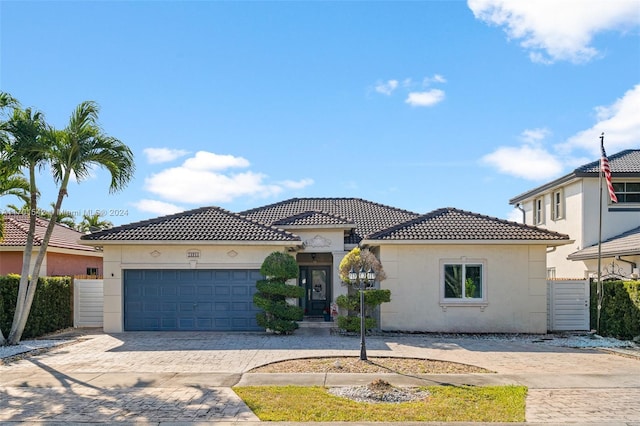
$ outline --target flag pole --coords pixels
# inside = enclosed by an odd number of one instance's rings
[[[600,324],[601,312],[603,297],[603,288],[601,280],[601,253],[602,231],[602,201],[603,197],[602,192],[603,160],[602,155],[600,159],[599,176],[599,219],[598,242],[597,272],[597,309],[596,328],[596,332],[600,333]],[[601,152],[604,152],[604,132],[600,135]]]

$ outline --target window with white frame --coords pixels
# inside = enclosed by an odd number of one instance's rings
[[[559,190],[553,192],[552,197],[552,212],[553,220],[559,220],[564,218],[564,199],[563,192],[560,188]]]
[[[615,191],[618,203],[640,203],[640,182],[613,182],[614,191]]]
[[[447,260],[441,261],[442,269],[442,299],[446,302],[459,302],[463,303],[472,302],[481,302],[486,300],[486,289],[485,268],[484,261],[472,260]]]
[[[543,197],[541,197],[534,200],[534,225],[536,225],[544,223],[544,201]]]

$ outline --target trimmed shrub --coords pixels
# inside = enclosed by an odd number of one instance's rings
[[[275,252],[267,256],[259,271],[268,279],[256,281],[257,291],[254,295],[253,300],[255,305],[264,311],[257,314],[256,318],[258,325],[278,334],[289,334],[299,327],[296,321],[303,319],[303,309],[298,306],[294,306],[287,303],[286,298],[299,298],[304,296],[304,289],[296,285],[288,285],[285,281],[297,277],[299,269],[295,258],[283,252]]]
[[[41,277],[38,282],[33,302],[22,338],[33,338],[62,329],[73,326],[72,297],[72,282],[70,277]],[[6,336],[11,327],[17,299],[20,275],[11,275],[0,277],[0,326]]]
[[[337,324],[339,328],[347,331],[356,332],[360,332],[360,320],[359,316],[360,310],[360,297],[358,292],[357,294],[341,295],[336,298],[336,303],[339,307],[348,311],[349,316],[337,316]],[[375,318],[369,316],[374,309],[381,304],[386,302],[390,302],[391,298],[391,291],[387,289],[369,289],[364,291],[365,315],[365,327],[367,331],[377,327],[377,322]]]
[[[632,339],[640,335],[640,281],[603,281],[603,302],[601,311],[599,335],[608,336],[628,340]],[[591,307],[590,311],[591,327],[595,328],[597,320],[597,283],[591,282]]]

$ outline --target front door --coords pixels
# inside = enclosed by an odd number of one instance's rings
[[[302,266],[300,269],[300,285],[305,288],[305,302],[304,300],[305,315],[312,316],[318,316],[323,315],[324,311],[329,305],[331,298],[330,292],[331,288],[330,267],[326,266]]]

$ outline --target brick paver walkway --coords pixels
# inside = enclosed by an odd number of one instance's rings
[[[57,422],[178,422],[211,421],[245,422],[258,420],[230,388],[253,367],[280,360],[306,357],[360,354],[358,337],[332,336],[273,336],[257,333],[125,333],[116,335],[99,334],[88,336],[84,341],[0,367],[0,422],[52,421]],[[421,335],[369,336],[367,345],[369,356],[405,356],[445,360],[477,365],[496,372],[493,378],[529,386],[526,417],[528,422],[627,423],[640,425],[640,359],[619,356],[602,351],[553,347],[543,343],[465,338],[445,338]]]

